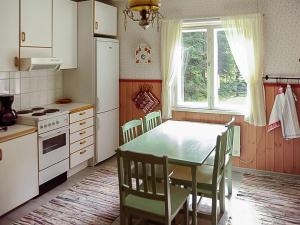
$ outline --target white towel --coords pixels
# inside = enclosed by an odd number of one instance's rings
[[[268,132],[269,132],[281,126],[282,126],[282,130],[284,133],[282,117],[282,113],[284,106],[284,102],[285,98],[283,89],[284,88],[280,87],[276,96],[275,100],[270,117],[269,121],[268,130],[267,128]]]
[[[295,96],[293,93],[290,85],[287,85],[287,87],[284,98],[284,105],[282,113],[283,126],[284,130],[284,135],[283,135],[285,139],[291,139],[300,137],[300,131],[295,102]]]

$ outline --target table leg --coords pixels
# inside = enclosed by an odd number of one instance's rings
[[[196,166],[193,166],[192,168],[191,166],[192,183],[192,211],[193,209],[192,214],[192,223],[193,225],[197,225],[197,187],[196,170]]]

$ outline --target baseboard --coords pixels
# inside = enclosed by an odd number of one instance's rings
[[[80,164],[72,168],[68,171],[68,178],[74,175],[87,167],[88,167],[88,161],[84,161],[86,162],[83,162]]]
[[[295,174],[291,174],[276,172],[271,171],[259,170],[247,168],[237,167],[233,166],[232,169],[233,172],[244,173],[252,174],[263,175],[281,176],[292,177],[300,178],[300,175]]]

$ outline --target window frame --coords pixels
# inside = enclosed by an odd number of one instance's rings
[[[228,109],[216,106],[216,100],[215,96],[219,95],[218,94],[217,81],[217,74],[218,66],[215,66],[215,63],[218,63],[218,49],[217,38],[214,38],[218,31],[226,30],[221,26],[220,21],[208,21],[204,22],[193,22],[183,23],[182,28],[182,33],[186,32],[197,31],[201,31],[206,30],[207,34],[207,49],[214,49],[207,51],[207,107],[203,107],[203,104],[185,102],[182,100],[184,95],[183,93],[184,91],[184,77],[182,73],[180,73],[174,86],[175,90],[174,100],[175,104],[174,110],[181,111],[199,112],[219,114],[245,115],[245,111],[241,110],[233,109]]]

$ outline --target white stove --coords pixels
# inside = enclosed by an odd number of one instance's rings
[[[48,186],[52,186],[48,182],[66,173],[69,169],[69,111],[66,111],[61,108],[58,108],[53,105],[49,105],[47,106],[37,107],[35,108],[22,110],[17,112],[18,116],[17,123],[27,125],[36,126],[38,130],[38,138],[39,160],[39,178],[40,190],[45,188]]]
[[[69,112],[67,111],[63,111],[62,109],[45,107],[37,107],[35,108],[22,110],[17,112],[18,116],[17,123],[22,124],[28,125],[35,126],[38,128],[38,133],[43,133],[65,126],[69,126]]]

